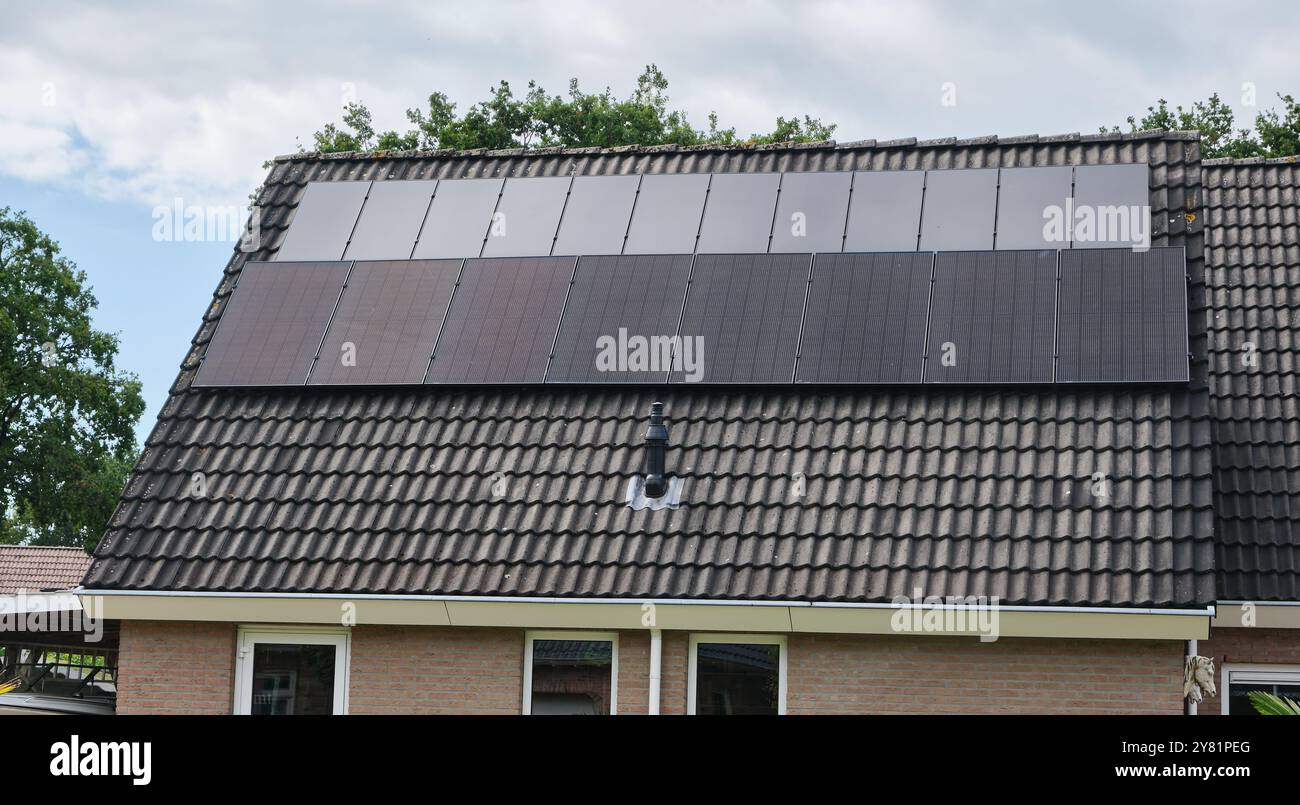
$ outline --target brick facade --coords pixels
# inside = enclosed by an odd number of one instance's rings
[[[1223,690],[1223,668],[1225,664],[1272,664],[1300,666],[1300,629],[1230,628],[1213,628],[1210,639],[1198,642],[1197,653],[1214,659],[1216,675],[1216,689],[1221,694]],[[1222,696],[1205,697],[1198,707],[1198,715],[1222,715]]]
[[[1006,639],[984,645],[973,639],[920,636],[789,635],[787,712],[795,713],[1181,713],[1182,642],[1174,641]],[[349,708],[353,714],[516,714],[522,705],[524,633],[523,629],[392,626],[364,626],[353,629]],[[229,624],[126,622],[123,627],[119,712],[229,713],[231,708],[236,626]],[[632,714],[648,711],[649,633],[621,632],[619,639],[618,712]],[[661,713],[686,713],[689,635],[683,631],[663,635]]]
[[[232,713],[234,677],[234,664],[237,629],[233,624],[221,623],[154,621],[122,621],[120,627],[117,691],[117,714],[227,714]]]

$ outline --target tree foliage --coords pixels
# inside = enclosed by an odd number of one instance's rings
[[[688,145],[823,141],[831,138],[836,126],[811,117],[778,117],[772,131],[741,138],[734,127],[720,128],[717,113],[709,113],[707,129],[695,129],[682,111],[669,109],[668,81],[655,65],[649,65],[638,79],[634,91],[626,98],[617,98],[608,87],[601,93],[583,92],[576,78],[570,80],[567,95],[550,95],[532,80],[521,98],[516,96],[510,84],[503,80],[490,90],[488,98],[472,105],[458,116],[456,105],[442,92],[431,93],[425,109],[407,109],[406,116],[412,127],[402,134],[394,130],[376,132],[370,110],[361,102],[348,103],[340,125],[329,123],[313,135],[314,150],[326,152],[434,149],[503,149],[562,146],[567,147],[604,147],[669,144]]]
[[[1255,116],[1254,129],[1238,128],[1231,108],[1215,93],[1205,102],[1194,102],[1189,110],[1177,105],[1172,111],[1165,99],[1160,99],[1140,120],[1133,116],[1126,118],[1131,131],[1152,130],[1193,130],[1201,132],[1202,158],[1283,157],[1300,155],[1300,105],[1292,95],[1277,94],[1283,108],[1263,110]],[[1113,127],[1111,131],[1120,132],[1119,127]]]
[[[0,542],[93,546],[105,528],[137,451],[133,429],[144,409],[139,380],[114,368],[118,337],[93,329],[90,315],[98,302],[86,286],[86,275],[60,253],[59,246],[24,215],[0,207]]]

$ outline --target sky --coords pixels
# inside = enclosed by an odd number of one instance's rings
[[[377,129],[406,128],[403,111],[441,90],[464,110],[503,78],[521,91],[533,79],[552,93],[563,93],[574,77],[590,92],[609,87],[624,97],[646,65],[655,62],[668,78],[670,103],[702,128],[710,111],[742,134],[770,130],[777,116],[810,115],[838,125],[837,141],[1089,132],[1139,116],[1160,97],[1184,106],[1218,92],[1246,126],[1281,93],[1300,94],[1300,6],[1293,2],[1179,3],[881,2],[658,2],[652,5],[579,0],[536,3],[345,2],[189,2],[92,4],[48,1],[6,8],[0,32],[0,205],[25,211],[87,275],[99,301],[95,324],[121,336],[119,366],[141,377],[148,408],[137,432],[147,436],[234,245],[222,227],[195,241],[157,239],[154,210],[175,205],[240,210],[265,175],[265,159],[295,151],[321,124],[339,119],[344,102],[358,98],[373,110]]]

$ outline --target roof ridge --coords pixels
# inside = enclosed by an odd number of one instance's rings
[[[1069,133],[1054,135],[988,135],[964,138],[952,137],[921,139],[913,137],[888,140],[867,139],[842,142],[832,140],[754,144],[710,144],[688,145],[673,144],[600,147],[561,147],[492,149],[424,149],[381,151],[356,151],[325,153],[307,151],[273,157],[271,161],[275,163],[348,160],[531,156],[678,153],[742,153],[772,151],[828,150],[835,151],[903,148],[939,148],[957,146],[1021,145],[1025,144],[1165,139],[1177,141],[1195,141],[1200,139],[1200,133],[1195,131],[1152,129],[1133,132],[1102,132],[1094,134]]]
[[[1224,157],[1203,159],[1201,163],[1203,167],[1222,166],[1242,166],[1300,164],[1300,155],[1290,155],[1292,156],[1274,157]]]

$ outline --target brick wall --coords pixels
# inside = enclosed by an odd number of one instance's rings
[[[790,635],[788,639],[788,713],[1180,713],[1183,643],[1176,641],[1109,641],[1006,638],[986,645],[974,639],[892,635],[870,636]],[[475,713],[516,714],[522,703],[524,631],[520,629],[432,627],[366,626],[353,629],[349,699],[351,713]],[[236,626],[229,624],[125,622],[122,628],[119,712],[228,713],[231,707]],[[619,638],[618,712],[643,714],[648,709],[649,633],[624,631]],[[685,714],[687,693],[688,633],[663,633],[661,713]],[[1300,662],[1300,652],[1284,656],[1267,647],[1277,662]],[[1233,655],[1235,661],[1262,661],[1263,654]]]
[[[122,621],[120,630],[117,710],[118,714],[228,714],[232,711],[236,628],[233,624],[153,621]]]
[[[789,637],[787,712],[794,714],[831,713],[1022,713],[1078,714],[1095,713],[1181,713],[1182,642],[1176,641],[1004,639],[984,644],[974,639],[899,635],[861,636],[793,635]]]
[[[1269,664],[1300,665],[1300,630],[1291,629],[1237,628],[1213,628],[1210,639],[1198,642],[1197,651],[1199,655],[1213,658],[1215,663],[1217,691],[1221,694],[1223,690],[1223,667],[1225,663],[1238,664]],[[1198,706],[1198,715],[1222,715],[1222,702],[1220,696],[1206,697]]]
[[[358,714],[519,714],[522,705],[523,631],[515,629],[363,626],[353,630],[349,713]]]

